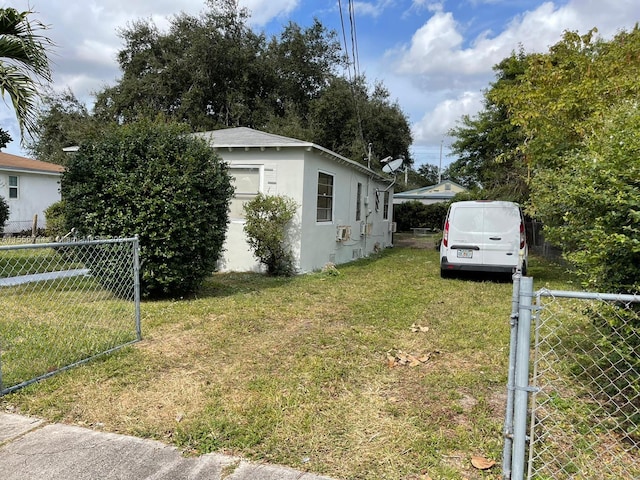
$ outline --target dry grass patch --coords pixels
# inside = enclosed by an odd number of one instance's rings
[[[500,478],[498,467],[485,472],[468,468],[470,457],[480,455],[498,461],[502,450],[502,398],[506,385],[511,284],[503,283],[440,279],[436,250],[395,248],[377,257],[337,268],[340,273],[317,273],[290,279],[275,279],[253,274],[214,275],[197,298],[176,302],[145,302],[142,307],[144,340],[136,346],[2,398],[2,404],[56,421],[77,422],[119,432],[151,437],[174,443],[190,454],[220,451],[345,479],[407,479],[424,477],[453,479]],[[430,357],[418,366],[388,366],[387,352],[400,350]],[[411,329],[415,323],[429,328],[418,332]]]

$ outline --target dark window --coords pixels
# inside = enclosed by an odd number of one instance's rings
[[[357,186],[356,207],[356,221],[360,221],[361,219],[361,214],[362,210],[361,206],[362,200],[362,183],[358,183]]]
[[[332,222],[333,200],[333,185],[334,179],[332,175],[321,172],[319,172],[318,177],[317,204],[317,222]]]
[[[17,199],[18,197],[18,177],[16,176],[9,176],[9,198],[12,199]]]

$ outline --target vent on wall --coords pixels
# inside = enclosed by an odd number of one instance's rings
[[[343,242],[349,240],[351,232],[350,231],[350,226],[338,226],[337,228],[336,237],[336,241],[339,242]]]
[[[373,224],[369,223],[361,222],[360,227],[360,235],[363,236],[370,236],[372,233]]]

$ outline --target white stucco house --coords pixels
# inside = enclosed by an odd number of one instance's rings
[[[61,199],[60,190],[60,179],[64,169],[62,166],[6,153],[0,151],[0,194],[9,205],[9,218],[4,227],[4,233],[14,233],[31,229],[35,215],[37,215],[37,228],[46,228],[44,210]]]
[[[395,193],[393,197],[393,204],[395,205],[410,201],[418,201],[426,205],[441,202],[450,201],[457,193],[466,192],[466,188],[450,180],[443,180],[437,184],[407,191]]]
[[[228,165],[236,190],[230,206],[230,221],[222,259],[219,265],[220,271],[261,271],[262,267],[249,248],[244,233],[243,204],[260,192],[270,195],[282,195],[292,198],[299,206],[291,228],[289,239],[299,272],[304,273],[320,269],[329,263],[340,264],[365,256],[392,245],[392,208],[393,184],[390,178],[316,144],[243,127],[239,127],[193,134],[206,140]]]

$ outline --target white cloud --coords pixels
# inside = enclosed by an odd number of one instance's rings
[[[292,12],[298,7],[299,0],[271,0],[267,1],[261,0],[240,0],[240,6],[245,7],[250,11],[251,17],[250,21],[253,26],[263,26],[275,18],[288,16]]]
[[[456,98],[450,99],[446,99],[440,102],[430,111],[426,113],[419,121],[412,125],[412,131],[415,143],[421,145],[440,143],[441,139],[445,137],[450,129],[455,126],[458,121],[464,115],[472,115],[479,111],[482,105],[483,97],[480,92],[465,91],[459,94]]]
[[[435,13],[412,35],[410,42],[398,48],[385,52],[385,59],[395,65],[395,74],[411,81],[413,85],[423,96],[436,100],[416,115],[417,109],[408,113],[414,121],[412,128],[415,146],[419,152],[439,144],[450,128],[454,127],[463,114],[474,115],[482,108],[483,97],[482,92],[494,78],[493,66],[521,47],[527,52],[546,52],[551,46],[559,41],[565,31],[577,31],[582,34],[597,26],[599,36],[610,38],[623,29],[631,29],[640,17],[640,3],[635,0],[623,0],[607,3],[596,0],[573,0],[561,7],[552,2],[545,2],[535,9],[521,13],[504,26],[504,30],[494,33],[486,31],[473,38],[465,38],[467,26],[460,24],[451,12],[444,11],[442,4],[423,0],[414,0],[412,9],[427,8]],[[400,101],[403,106],[413,103]]]

